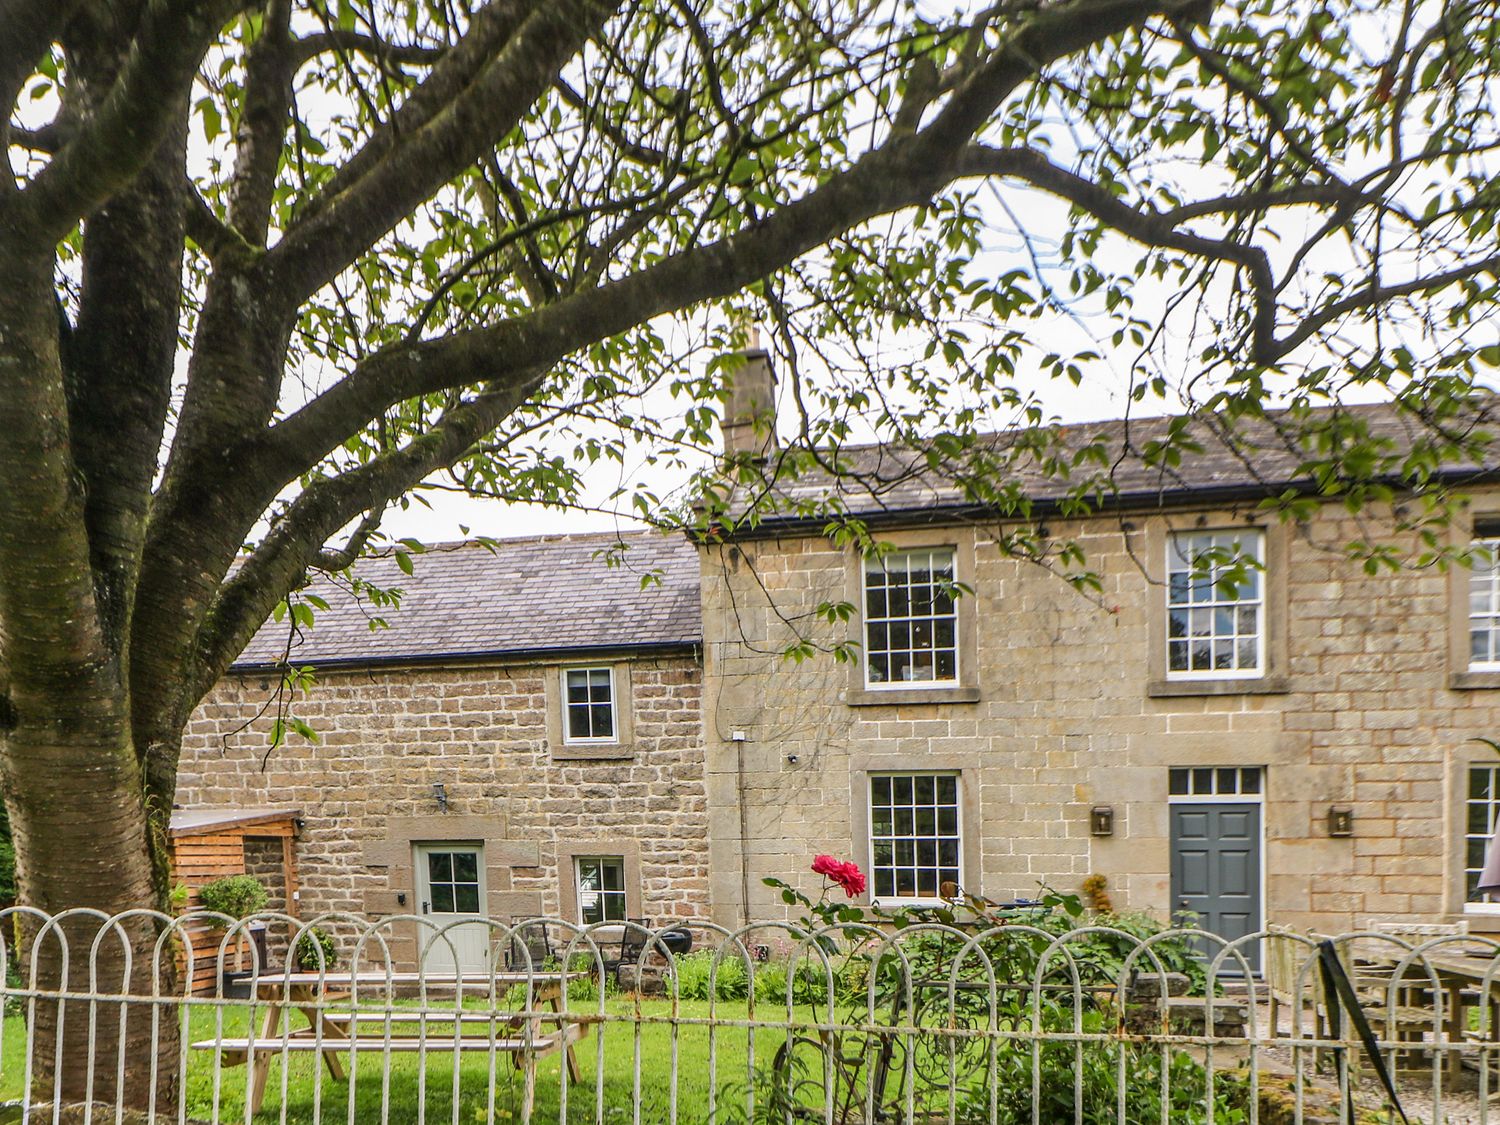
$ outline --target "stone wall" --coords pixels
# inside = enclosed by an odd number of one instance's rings
[[[639,909],[653,921],[707,914],[707,826],[698,663],[691,655],[621,660],[633,703],[632,741],[612,758],[570,759],[548,740],[547,709],[557,706],[556,666],[433,666],[322,671],[310,693],[291,702],[294,714],[318,731],[317,744],[295,737],[268,754],[274,679],[265,675],[231,676],[201,705],[187,728],[176,800],[181,805],[297,807],[305,820],[298,851],[301,916],[339,910],[377,917],[415,910],[411,846],[419,841],[483,842],[488,912],[500,918],[555,914],[564,907],[560,879],[572,879],[567,857],[617,846],[635,868]],[[446,810],[432,796],[437,783],[445,786]]]
[[[972,702],[872,703],[855,668],[825,657],[795,664],[777,655],[793,638],[786,621],[813,622],[820,602],[858,599],[858,558],[814,538],[749,541],[704,550],[703,592],[710,808],[732,809],[745,799],[745,833],[737,817],[714,817],[712,835],[713,900],[720,922],[782,914],[784,907],[760,882],[769,874],[817,887],[807,863],[817,851],[865,859],[865,774],[876,769],[960,770],[964,796],[965,882],[997,900],[1033,895],[1039,883],[1072,890],[1092,871],[1105,875],[1117,909],[1169,910],[1168,767],[1202,765],[1265,767],[1265,909],[1270,921],[1339,931],[1376,917],[1438,918],[1463,911],[1463,784],[1467,763],[1496,760],[1474,737],[1500,733],[1500,691],[1456,675],[1450,647],[1463,647],[1462,586],[1468,574],[1415,568],[1369,574],[1344,556],[1342,544],[1371,534],[1369,513],[1360,526],[1331,506],[1308,526],[1268,528],[1276,674],[1257,686],[1168,695],[1149,656],[1160,639],[1166,530],[1244,525],[1254,509],[1050,522],[1053,541],[1078,541],[1103,588],[1081,595],[1042,566],[1002,556],[992,528],[964,527],[881,534],[905,546],[954,546],[975,587],[964,624],[972,633]],[[1355,831],[1351,838],[1330,838],[1326,815],[1333,804],[1353,807]],[[1096,803],[1114,808],[1114,836],[1091,837],[1088,811]],[[824,625],[820,639],[829,644],[847,634]]]

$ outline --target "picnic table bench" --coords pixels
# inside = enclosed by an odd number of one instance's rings
[[[340,1054],[476,1052],[509,1054],[518,1070],[533,1065],[536,1059],[559,1052],[565,1053],[564,1081],[578,1081],[582,1076],[573,1045],[587,1033],[587,1023],[564,1021],[561,1006],[563,972],[504,972],[440,976],[414,973],[363,972],[359,973],[273,973],[255,981],[256,998],[264,1005],[260,1026],[254,1036],[201,1040],[192,1044],[193,1049],[218,1051],[222,1066],[252,1065],[253,1071],[249,1101],[252,1115],[261,1109],[272,1058],[283,1053],[320,1053],[334,1079],[347,1077]],[[412,987],[489,996],[517,985],[531,985],[531,1006],[548,1004],[552,1014],[465,1009],[404,1011],[392,1008],[376,1011],[330,1008],[327,1001],[384,991]],[[308,1019],[305,1028],[282,1027],[283,1014],[298,1010]],[[490,1034],[465,1034],[465,1028],[477,1028]],[[369,1025],[370,1035],[360,1035],[360,1027]],[[509,1032],[501,1038],[493,1033],[500,1028]]]

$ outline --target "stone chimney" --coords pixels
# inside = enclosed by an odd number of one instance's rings
[[[776,446],[776,376],[768,352],[759,345],[758,331],[752,331],[749,347],[738,355],[738,364],[729,364],[730,394],[725,404],[722,426],[723,445],[726,459],[744,458],[765,459]]]

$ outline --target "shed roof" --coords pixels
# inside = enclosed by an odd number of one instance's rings
[[[350,594],[346,585],[321,577],[307,591],[324,599],[330,608],[316,611],[314,628],[296,631],[288,621],[266,623],[235,663],[240,670],[276,666],[289,645],[291,663],[329,666],[640,649],[685,649],[700,643],[699,570],[695,547],[682,536],[645,532],[541,536],[501,540],[490,546],[470,543],[440,544],[412,557],[413,574],[404,574],[393,552],[359,561],[355,575],[382,589],[400,589],[399,606],[376,608]],[[620,565],[608,565],[605,554],[622,546]],[[376,617],[388,626],[371,628]]]
[[[173,838],[222,832],[228,829],[245,828],[267,824],[294,821],[302,815],[300,809],[272,808],[199,807],[187,809],[174,809],[170,817],[169,833]]]

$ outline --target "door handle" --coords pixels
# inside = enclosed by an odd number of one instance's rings
[[[1190,903],[1188,899],[1184,898],[1179,901],[1179,907],[1185,909],[1190,908]],[[425,910],[425,903],[424,908]]]
[[[424,900],[421,904],[421,911],[424,915],[430,913],[430,903]]]

